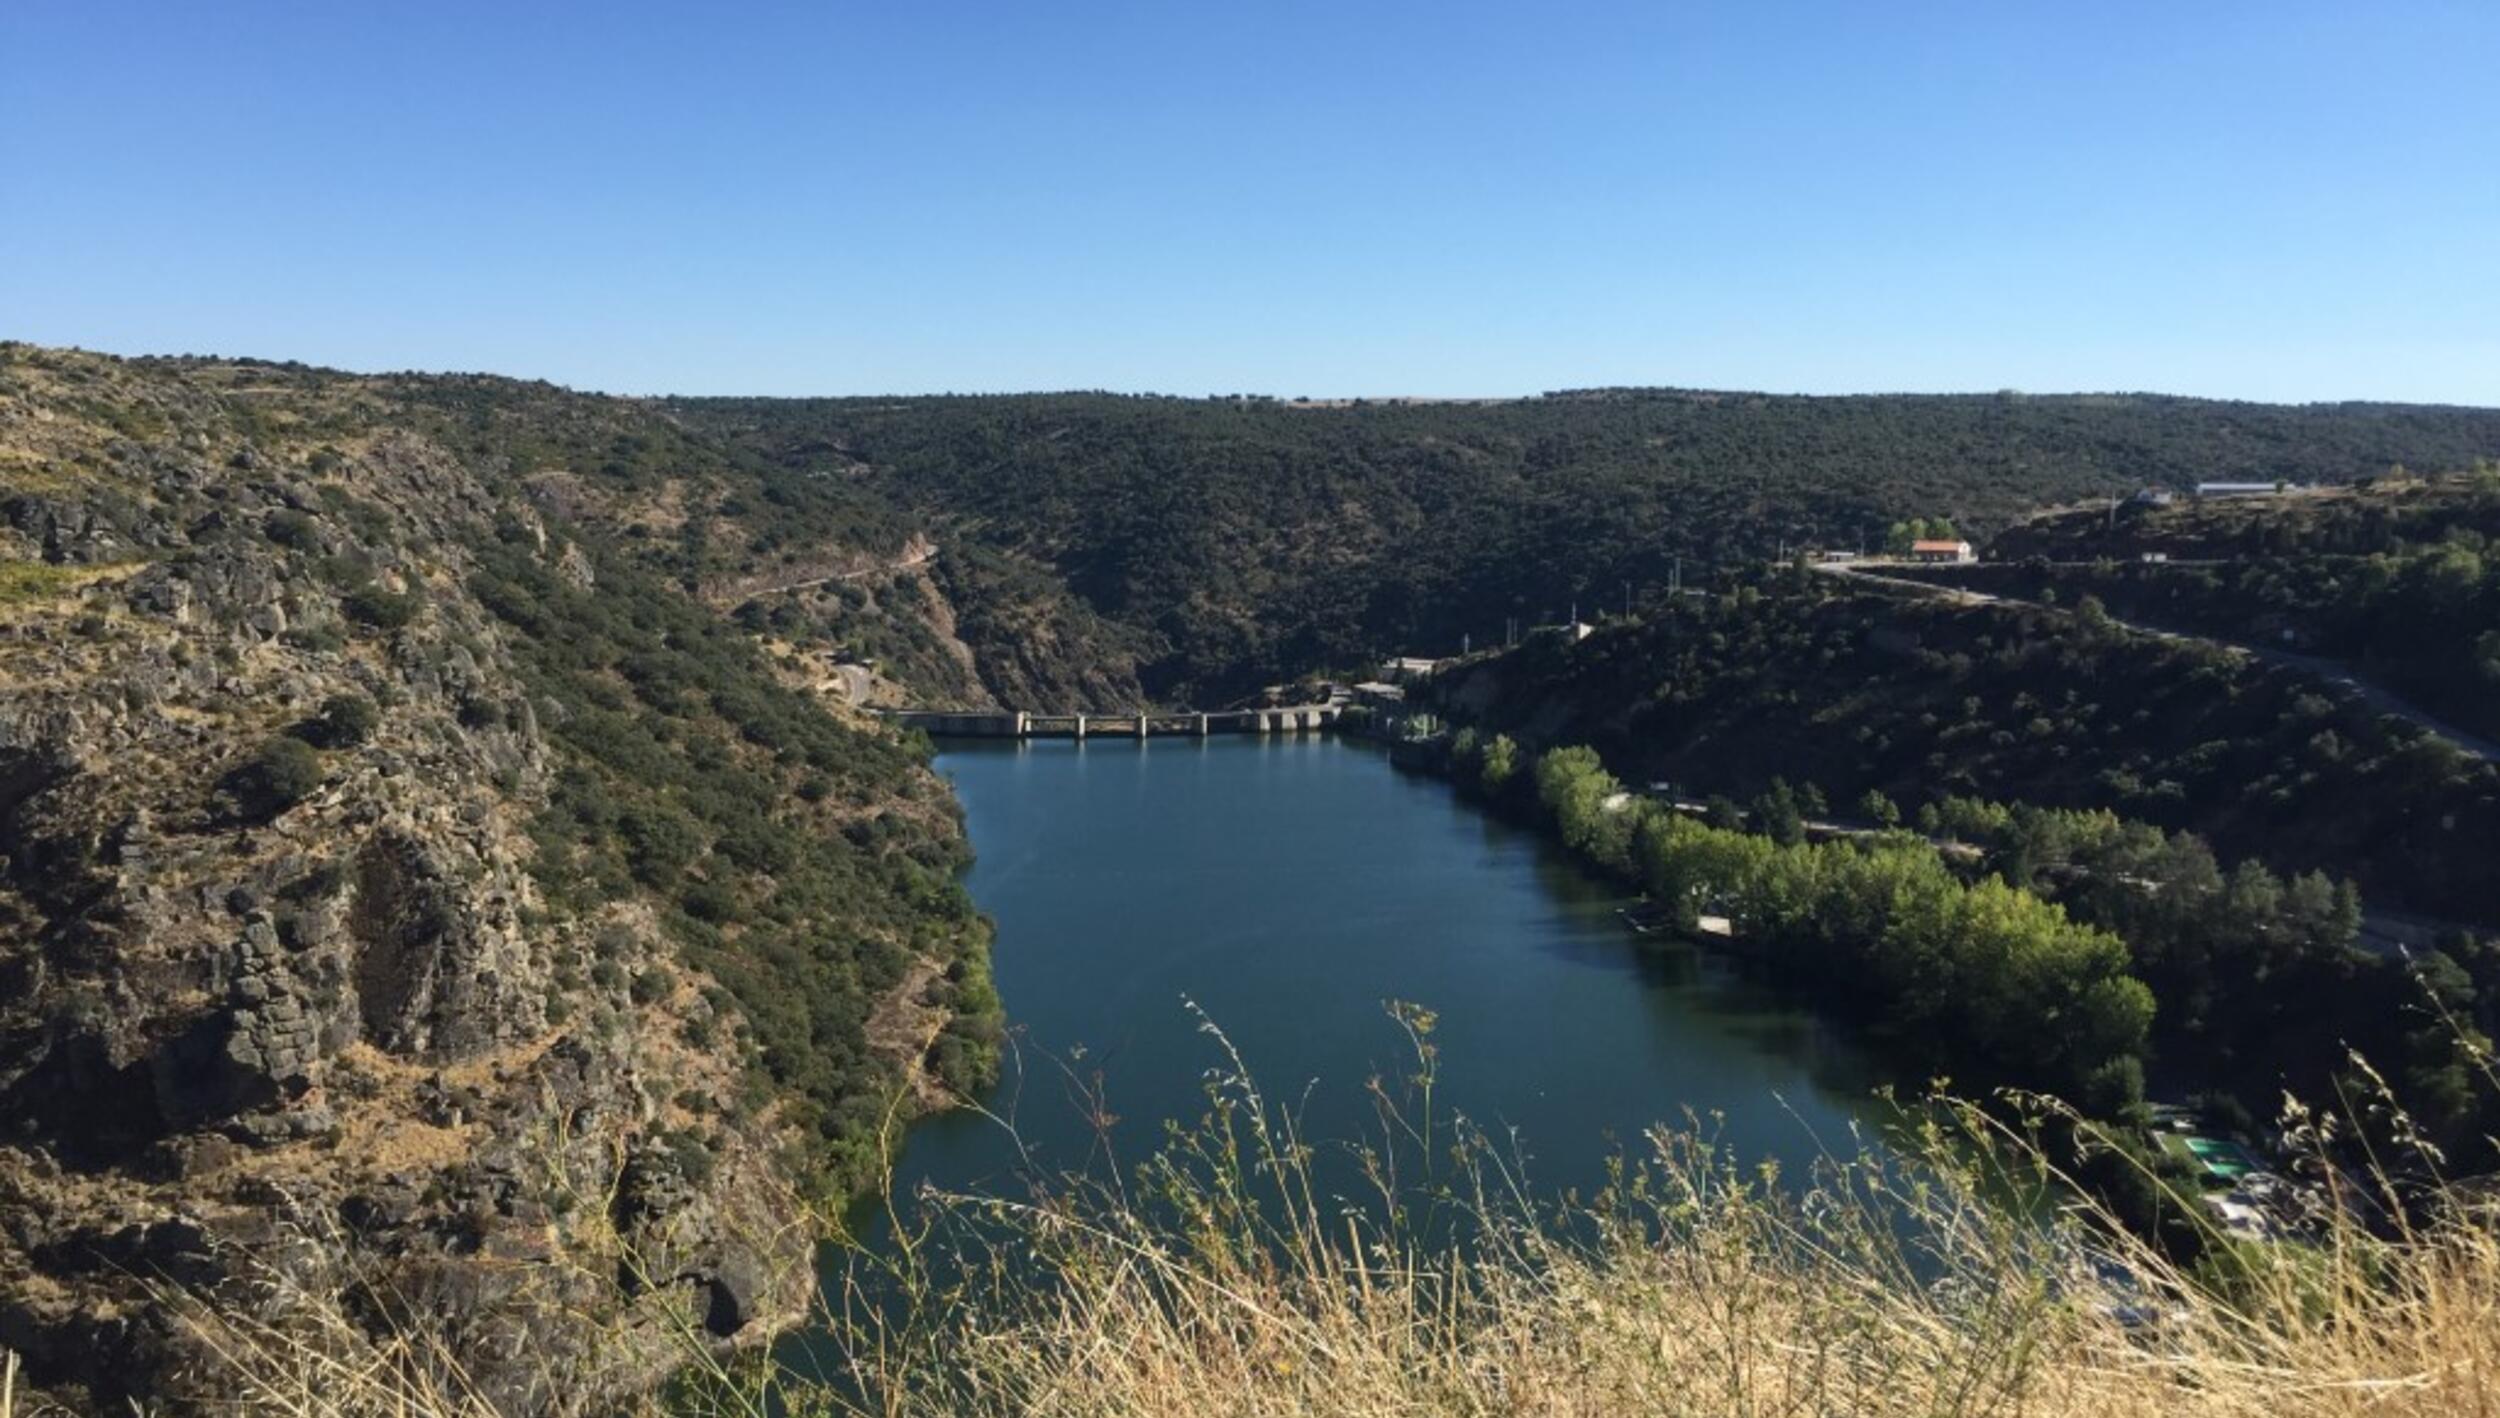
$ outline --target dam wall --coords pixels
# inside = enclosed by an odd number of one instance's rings
[[[903,727],[920,729],[931,736],[1022,739],[1042,737],[1091,738],[1126,738],[1320,732],[1334,727],[1345,706],[1340,704],[1309,705],[1221,711],[1138,711],[1127,713],[1044,714],[1022,711],[893,710],[886,717]]]

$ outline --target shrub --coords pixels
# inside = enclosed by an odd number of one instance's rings
[[[264,534],[273,542],[296,550],[310,550],[316,548],[319,541],[318,524],[304,513],[290,509],[283,509],[271,514],[263,524]]]
[[[389,592],[368,583],[350,592],[343,599],[342,608],[350,619],[367,627],[380,630],[394,630],[409,624],[416,614],[418,603],[414,594]]]
[[[683,895],[681,903],[687,914],[700,921],[717,924],[730,920],[736,911],[736,900],[730,891],[718,883],[704,882],[694,886]]]
[[[676,1170],[690,1183],[698,1187],[709,1181],[715,1169],[715,1157],[711,1148],[699,1134],[691,1130],[678,1130],[665,1135],[665,1144]]]
[[[685,813],[663,806],[656,805],[627,811],[618,821],[633,874],[647,885],[666,888],[704,847],[699,827]]]
[[[326,777],[319,754],[299,738],[282,736],[266,742],[250,758],[227,775],[221,787],[236,808],[245,815],[265,819],[279,814],[319,789]]]
[[[351,691],[329,697],[323,703],[318,714],[295,727],[295,736],[317,747],[334,749],[349,748],[368,742],[380,724],[380,711],[374,700],[363,694]]]

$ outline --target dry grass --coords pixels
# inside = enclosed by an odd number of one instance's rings
[[[107,579],[127,574],[144,563],[132,561],[91,565],[57,565],[44,562],[0,557],[0,604],[16,612],[70,601],[90,586]]]
[[[1026,1198],[925,1197],[896,1242],[859,1252],[819,1320],[845,1358],[840,1373],[803,1376],[758,1353],[723,1360],[689,1339],[689,1368],[664,1405],[697,1414],[1021,1415],[1709,1415],[1918,1415],[1922,1418],[2297,1418],[2301,1415],[2500,1416],[2500,1217],[2449,1198],[2391,1236],[2329,1217],[2311,1243],[2217,1247],[2191,1276],[2115,1230],[2068,1191],[2028,1136],[1976,1108],[1923,1110],[1905,1145],[1827,1161],[1810,1177],[1782,1178],[1722,1154],[1694,1127],[1653,1131],[1600,1195],[1570,1208],[1532,1205],[1510,1159],[1485,1136],[1431,1123],[1430,1016],[1405,1011],[1419,1061],[1410,1079],[1374,1086],[1381,1124],[1368,1143],[1315,1149],[1231,1056],[1208,1080],[1208,1117],[1132,1174],[1066,1180]],[[491,1411],[459,1388],[457,1365],[415,1336],[342,1348],[209,1318],[253,1412],[469,1415]]]
[[[2389,1240],[2328,1220],[2316,1245],[2217,1246],[2191,1277],[2081,1204],[2029,1139],[1974,1107],[1927,1111],[1904,1148],[1830,1161],[1804,1180],[1748,1170],[1692,1129],[1654,1131],[1599,1198],[1569,1210],[1532,1207],[1487,1139],[1463,1133],[1433,1173],[1400,1176],[1392,1143],[1429,1166],[1432,1142],[1383,1096],[1381,1138],[1340,1167],[1306,1146],[1235,1062],[1210,1083],[1210,1122],[1176,1141],[1129,1186],[1110,1180],[1029,1202],[949,1198],[906,1260],[900,1312],[857,1284],[838,1317],[855,1369],[811,1395],[827,1408],[883,1415],[1473,1414],[1934,1415],[2441,1415],[2500,1414],[2500,1246],[2491,1215],[2458,1211]],[[1328,1191],[1318,1177],[1349,1169],[1359,1187]],[[1429,1096],[1429,1048],[1412,1093]]]

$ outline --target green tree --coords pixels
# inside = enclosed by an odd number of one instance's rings
[[[1755,799],[1752,809],[1751,826],[1781,845],[1793,845],[1805,840],[1804,816],[1796,793],[1784,778],[1774,777],[1768,790]]]
[[[1569,747],[1548,752],[1537,761],[1536,776],[1539,801],[1567,847],[1612,870],[1627,866],[1632,824],[1618,781],[1604,769],[1595,751],[1584,747]]]
[[[1484,744],[1476,783],[1486,798],[1498,800],[1503,797],[1519,770],[1519,751],[1515,742],[1506,735],[1498,734]]]

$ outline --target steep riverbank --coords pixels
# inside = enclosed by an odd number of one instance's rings
[[[997,1000],[986,989],[984,928],[953,882],[963,840],[945,789],[898,735],[810,700],[746,634],[662,573],[629,528],[754,484],[629,406],[493,381],[355,379],[278,366],[137,363],[0,345],[0,1085],[0,1347],[25,1357],[21,1381],[84,1408],[205,1406],[236,1399],[238,1350],[295,1345],[347,1367],[410,1363],[505,1411],[604,1410],[686,1362],[689,1347],[753,1345],[806,1307],[811,1198],[865,1182],[880,1129],[925,1098],[924,1077],[971,1088],[990,1066]],[[820,507],[819,532],[873,544],[883,527]]]

